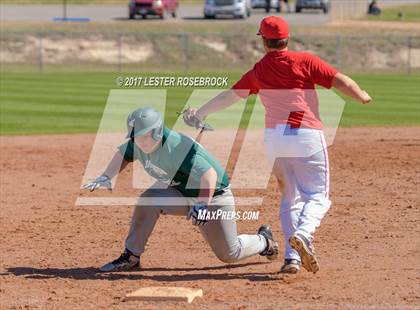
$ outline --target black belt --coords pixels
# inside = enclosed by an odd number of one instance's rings
[[[225,193],[229,190],[229,186],[227,187],[226,187],[222,189],[218,190],[214,192],[213,197],[219,196],[224,194]]]

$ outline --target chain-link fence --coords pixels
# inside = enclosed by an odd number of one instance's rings
[[[62,32],[24,33],[2,32],[0,42],[0,62],[3,71],[27,70],[45,72],[58,70],[73,71],[159,72],[172,71],[242,71],[252,66],[264,53],[260,38],[243,34],[235,35],[200,33],[162,33],[158,34],[136,33],[76,33]],[[315,53],[340,69],[352,72],[367,72],[382,71],[410,73],[420,69],[420,36],[372,36],[296,35],[291,38],[290,49]]]
[[[369,2],[368,1],[340,0],[331,0],[331,21],[343,20],[361,17],[366,14]]]

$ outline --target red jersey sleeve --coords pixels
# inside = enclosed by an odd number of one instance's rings
[[[247,93],[242,91],[240,92],[236,92],[239,97],[245,98],[251,94],[257,94],[259,90],[256,77],[255,74],[255,66],[254,68],[250,70],[242,76],[240,80],[235,83],[232,87],[233,90],[249,90],[249,92]]]
[[[335,76],[338,72],[338,70],[320,58],[311,54],[308,60],[308,67],[311,78],[314,83],[322,86],[328,89],[332,88],[332,81]]]

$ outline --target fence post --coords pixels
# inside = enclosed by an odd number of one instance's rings
[[[38,48],[39,46],[39,51],[38,56],[39,54],[38,65],[38,70],[41,74],[43,71],[43,41],[42,34],[39,34],[39,41]]]
[[[336,40],[336,62],[337,68],[341,68],[341,39],[342,39],[340,35],[337,35]]]
[[[410,35],[408,38],[408,48],[407,59],[408,71],[408,75],[411,75],[411,56],[412,42],[412,38]]]
[[[122,70],[122,37],[121,33],[119,34],[118,35],[118,72],[121,72]]]
[[[184,36],[184,53],[185,57],[184,68],[185,72],[188,72],[189,70],[189,35],[190,34],[186,33],[182,36]]]

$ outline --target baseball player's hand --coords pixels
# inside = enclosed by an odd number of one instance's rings
[[[188,107],[183,113],[183,119],[186,125],[187,125],[191,127],[195,127],[197,129],[199,129],[203,127],[203,122],[201,118],[197,115],[197,110],[193,108]]]
[[[363,104],[367,104],[371,102],[372,100],[372,99],[369,94],[365,91],[362,91],[361,98],[362,105]]]
[[[187,216],[187,220],[191,219],[192,220],[192,224],[196,226],[204,225],[209,221],[206,218],[208,210],[207,204],[203,203],[204,202],[199,202],[191,207]]]
[[[88,189],[92,192],[96,189],[100,187],[104,187],[111,191],[112,189],[112,185],[111,181],[108,176],[104,175],[101,175],[93,181],[88,183],[84,185],[83,186],[84,189]]]

